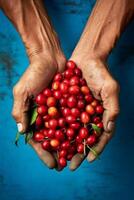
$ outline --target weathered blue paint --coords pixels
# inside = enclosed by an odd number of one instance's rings
[[[133,191],[134,187],[133,181],[134,175],[134,123],[134,108],[133,104],[134,100],[134,36],[134,22],[131,23],[123,34],[109,59],[110,68],[114,76],[119,82],[121,86],[120,102],[121,106],[121,112],[117,122],[116,136],[110,143],[101,157],[101,159],[89,165],[86,160],[79,169],[73,173],[66,169],[62,172],[59,173],[53,170],[49,170],[43,165],[30,147],[24,145],[22,139],[20,148],[16,148],[13,144],[16,131],[16,125],[10,115],[13,101],[12,96],[12,88],[26,68],[28,64],[28,60],[25,51],[24,47],[18,34],[4,15],[0,11],[0,115],[0,200],[57,200],[61,199],[68,200],[88,200],[102,200],[107,199],[112,200],[116,200],[120,199],[125,200],[134,200],[134,195]],[[64,51],[68,59],[79,38],[88,17],[91,11],[95,1],[81,0],[47,0],[46,4],[56,30],[59,34]]]

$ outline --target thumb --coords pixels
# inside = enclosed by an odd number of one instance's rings
[[[118,91],[116,90],[113,94],[112,92],[110,96],[107,97],[109,98],[104,99],[103,104],[105,110],[103,116],[103,120],[104,128],[106,132],[112,132],[114,130],[115,126],[115,120],[117,116],[119,113],[119,104]]]
[[[27,92],[26,91],[22,92],[22,91],[15,87],[15,89],[13,91],[14,99],[14,103],[12,112],[12,116],[13,116],[17,124],[18,130],[18,131],[23,133],[26,132],[26,131],[28,127],[29,121],[28,114],[30,102],[30,99]]]

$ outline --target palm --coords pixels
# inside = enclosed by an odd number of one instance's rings
[[[37,62],[36,64],[34,61],[34,64],[31,64],[21,78],[14,88],[14,101],[15,99],[13,110],[13,115],[18,123],[21,120],[24,125],[24,132],[27,130],[29,122],[28,114],[30,103],[31,98],[36,95],[46,87],[47,87],[54,75],[58,70],[57,65],[56,67],[51,63],[41,63]],[[33,148],[36,152],[40,159],[50,168],[54,168],[56,165],[56,161],[53,155],[50,153],[42,149],[41,145],[35,142],[34,142],[32,138],[29,142],[29,143]],[[18,113],[21,109],[22,114],[18,116]]]
[[[100,141],[96,144],[95,148],[99,155],[99,153],[101,153],[107,143],[111,138],[112,134],[108,134],[109,130],[108,129],[108,122],[109,120],[114,121],[115,118],[118,113],[118,86],[116,82],[112,77],[109,72],[107,68],[102,61],[94,60],[89,60],[85,63],[86,62],[79,62],[79,61],[72,58],[77,64],[77,65],[81,66],[82,72],[83,72],[83,76],[86,80],[88,85],[92,92],[95,98],[102,100],[104,109],[105,109],[103,116],[104,132],[100,138]],[[85,158],[86,157],[80,154],[76,154],[72,159],[71,161],[70,168],[71,170],[75,170],[81,163]],[[87,157],[90,162],[94,160],[95,158],[95,154],[94,156],[92,152],[90,152]]]

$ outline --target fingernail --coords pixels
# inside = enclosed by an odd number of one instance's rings
[[[96,158],[94,154],[92,152],[88,157],[89,162],[91,162],[95,160]]]
[[[109,121],[107,125],[107,129],[109,132],[113,131],[115,127],[115,123],[113,121]]]
[[[17,123],[17,127],[19,132],[22,132],[23,128],[22,123]]]

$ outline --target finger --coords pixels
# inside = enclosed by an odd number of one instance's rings
[[[62,171],[64,169],[59,165],[57,153],[54,152],[53,155],[56,161],[55,169],[58,171]]]
[[[29,109],[30,101],[31,100],[27,93],[27,92],[20,93],[21,91],[18,92],[18,88],[17,91],[15,88],[14,93],[14,102],[12,114],[14,118],[16,121],[18,127],[18,131],[24,133],[22,132],[26,132],[29,123],[28,114]]]
[[[99,155],[100,155],[104,149],[106,145],[112,137],[113,136],[113,132],[110,133],[104,132],[103,133],[100,137],[99,142],[93,147],[92,147],[98,156]],[[96,159],[96,155],[91,151],[90,151],[87,157],[87,160],[90,162],[94,161]]]
[[[81,164],[85,158],[86,156],[83,154],[76,153],[78,154],[74,155],[72,159],[71,158],[70,166],[69,167],[71,171],[73,171],[77,169]]]
[[[101,99],[103,100],[103,106],[105,110],[103,114],[103,120],[104,128],[106,132],[110,132],[113,131],[113,130],[115,126],[115,120],[116,118],[119,113],[119,99],[118,94],[119,96],[119,91],[118,86],[112,87],[115,89],[111,90],[114,92],[110,92],[111,91],[109,87],[109,91],[108,93],[105,93],[105,98]],[[103,96],[104,98],[104,95]]]
[[[92,91],[94,98],[98,99],[96,100],[101,100],[101,98],[99,94],[98,94],[94,91]]]
[[[51,153],[50,153],[47,151],[43,150],[40,144],[35,142],[31,139],[29,142],[29,143],[33,148],[36,152],[39,157],[43,162],[43,163],[47,165],[48,168],[52,169],[56,166],[56,162],[54,158]]]

